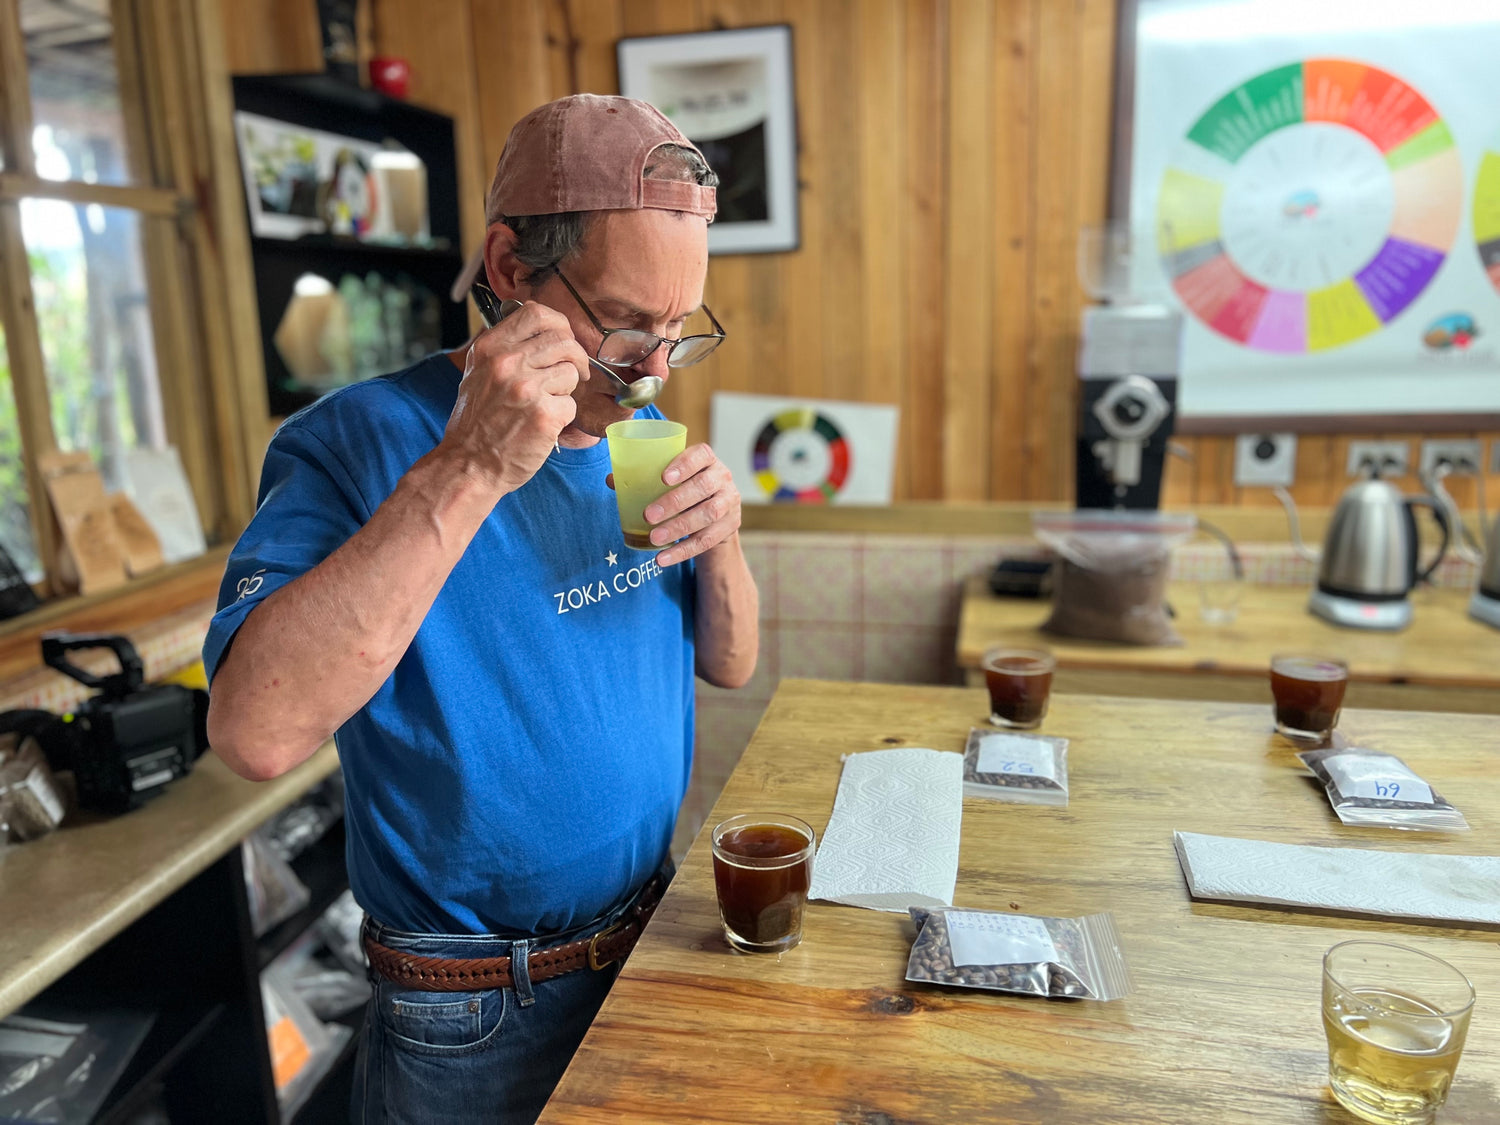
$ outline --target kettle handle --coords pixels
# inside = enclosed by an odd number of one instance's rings
[[[1416,496],[1405,499],[1408,509],[1417,506],[1427,507],[1431,510],[1442,536],[1437,553],[1432,562],[1421,572],[1417,574],[1415,535],[1413,539],[1413,586],[1427,582],[1445,557],[1451,538],[1451,530],[1448,516],[1442,505],[1430,496]]]

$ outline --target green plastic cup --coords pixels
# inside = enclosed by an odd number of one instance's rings
[[[662,548],[650,541],[651,526],[645,518],[643,510],[669,490],[661,475],[674,458],[685,450],[687,429],[684,424],[657,419],[631,419],[610,424],[606,430],[619,517],[625,544],[632,549],[653,552]]]

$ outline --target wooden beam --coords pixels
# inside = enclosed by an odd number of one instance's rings
[[[203,186],[203,206],[194,218],[200,282],[213,288],[216,299],[202,302],[201,315],[222,329],[222,335],[205,335],[206,375],[212,386],[216,432],[220,437],[227,533],[237,535],[253,514],[256,491],[265,449],[269,413],[258,309],[253,284],[254,271],[238,153],[233,128],[233,100],[225,51],[220,0],[178,0],[181,29],[187,56],[192,60],[191,87],[196,113],[203,128],[198,168]]]
[[[53,579],[59,535],[38,466],[39,455],[57,448],[50,415],[50,401],[31,285],[30,271],[17,203],[0,201],[0,323],[4,326],[10,366],[11,382],[21,439],[34,538],[39,559],[49,581]]]
[[[948,115],[945,125],[948,198],[944,251],[945,279],[943,382],[944,415],[941,433],[926,437],[941,442],[943,457],[943,499],[969,501],[986,499],[989,491],[989,454],[994,387],[992,372],[995,288],[994,249],[997,218],[994,148],[999,139],[994,118],[994,83],[1003,76],[994,56],[995,25],[1027,0],[1010,0],[1000,5],[972,0],[949,0]]]
[[[160,217],[173,218],[192,212],[195,208],[193,200],[170,189],[142,186],[113,185],[78,181],[57,181],[11,172],[0,172],[0,201],[11,202],[30,197],[54,199],[80,205],[97,204],[101,206],[122,208]]]
[[[999,500],[1027,499],[1029,470],[1039,447],[1051,440],[1051,434],[1036,431],[1032,393],[1035,338],[1030,281],[1033,275],[1037,237],[1033,185],[1037,167],[1033,138],[1036,123],[1036,0],[1009,0],[997,6],[993,36],[994,88],[990,91],[994,141],[990,169],[992,191],[986,199],[993,212],[992,265],[994,280],[990,307],[974,307],[970,316],[990,316],[993,327],[990,358],[994,401],[989,419],[988,497]],[[960,310],[971,302],[963,292],[952,295]]]
[[[30,174],[35,170],[31,139],[33,125],[24,38],[19,19],[19,3],[0,3],[0,153],[7,169],[23,174]]]
[[[898,450],[905,466],[905,497],[917,500],[936,500],[943,495],[943,453],[939,440],[944,412],[945,307],[948,299],[942,253],[947,219],[948,192],[945,138],[948,7],[946,0],[907,0],[904,35],[905,70],[904,145],[883,160],[903,163],[904,193],[900,212],[906,240],[902,273],[907,314],[902,375],[903,393]],[[903,494],[898,480],[897,497]]]

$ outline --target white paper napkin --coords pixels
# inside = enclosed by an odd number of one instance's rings
[[[951,905],[956,881],[962,809],[962,755],[922,748],[900,748],[846,756],[832,815],[817,853],[809,897],[885,911],[904,911],[911,906]]]
[[[1348,848],[1306,846],[1178,832],[1173,841],[1191,893],[1195,898],[1303,906],[1360,914],[1491,924],[1500,923],[1500,857],[1423,854]]]

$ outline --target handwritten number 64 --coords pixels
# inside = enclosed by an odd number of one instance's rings
[[[1398,796],[1401,786],[1399,782],[1394,782],[1384,783],[1376,782],[1375,787],[1377,797],[1394,799]]]

